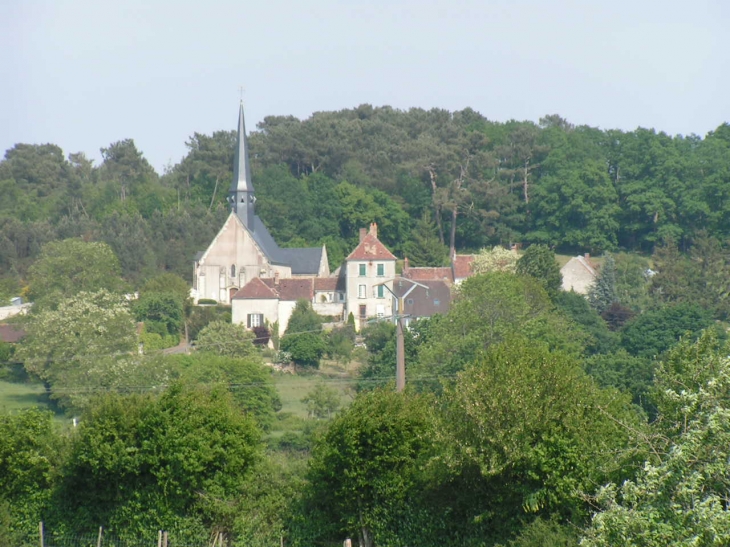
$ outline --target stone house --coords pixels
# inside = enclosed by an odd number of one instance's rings
[[[591,262],[589,253],[583,256],[577,256],[572,258],[561,268],[562,280],[562,289],[565,291],[573,291],[579,294],[587,295],[597,276],[597,270]]]

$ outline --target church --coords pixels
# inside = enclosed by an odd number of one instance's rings
[[[192,296],[196,304],[200,299],[212,300],[224,304],[231,304],[232,296],[254,278],[275,278],[279,279],[325,277],[330,275],[326,248],[280,248],[275,241],[262,221],[255,213],[256,198],[251,176],[243,107],[241,102],[239,114],[233,179],[228,196],[231,212],[221,229],[206,250],[197,254],[194,263]]]
[[[358,243],[339,268],[330,273],[326,248],[280,248],[255,211],[256,198],[251,176],[243,107],[241,103],[239,114],[233,179],[228,196],[231,211],[223,226],[206,250],[197,254],[194,261],[192,297],[196,305],[201,299],[231,306],[232,322],[250,328],[278,324],[279,332],[284,333],[297,301],[303,299],[310,301],[316,312],[335,321],[344,321],[351,313],[358,331],[373,320],[392,318],[397,308],[394,298],[404,298],[405,310],[413,319],[446,312],[450,300],[450,287],[456,278],[456,273],[448,279],[439,272],[445,268],[411,268],[408,276],[428,277],[418,282],[406,277],[396,277],[396,258],[378,238],[377,223],[361,229]],[[411,292],[417,288],[423,294]]]

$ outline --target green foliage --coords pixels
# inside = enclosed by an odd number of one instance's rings
[[[417,220],[414,228],[411,232],[410,239],[404,246],[404,252],[413,266],[444,266],[448,261],[448,249],[439,239],[436,232],[437,229],[432,219],[432,215],[428,212],[424,211],[420,219]]]
[[[585,297],[574,292],[566,292],[562,291],[555,296],[554,300],[556,307],[564,313],[577,324],[587,335],[585,342],[587,354],[606,353],[613,351],[619,343],[619,339],[617,335],[609,330],[606,322],[589,304]]]
[[[608,254],[604,259],[603,265],[589,291],[588,299],[592,307],[600,314],[607,310],[610,306],[618,301],[618,297],[616,275],[616,268],[615,261],[612,255]]]
[[[253,343],[254,334],[244,326],[239,324],[226,323],[221,321],[213,321],[201,330],[196,339],[196,347],[198,351],[211,353],[222,356],[244,358],[256,354],[257,351]]]
[[[508,542],[508,547],[578,547],[578,537],[577,530],[571,524],[560,524],[557,519],[548,519],[537,518],[523,528],[520,532],[517,538]]]
[[[649,301],[649,279],[648,275],[649,267],[649,263],[647,259],[635,253],[627,253],[623,252],[614,254],[616,273],[616,289],[617,301],[630,308],[635,311],[641,311],[647,308]]]
[[[282,351],[288,353],[295,364],[305,367],[318,367],[321,359],[327,350],[327,346],[325,341],[320,333],[313,333],[294,333],[285,335],[281,340],[280,346]]]
[[[168,335],[165,330],[165,334],[152,333],[148,332],[143,332],[139,337],[139,341],[143,348],[143,351],[148,354],[157,351],[176,346],[180,343],[179,335]]]
[[[217,305],[215,306],[192,306],[186,321],[189,340],[194,341],[197,337],[200,331],[210,323],[214,321],[219,321],[229,323],[231,322],[231,310],[230,306]]]
[[[139,299],[133,303],[134,314],[137,321],[145,322],[147,330],[153,332],[159,332],[150,328],[153,324],[159,326],[162,335],[180,335],[183,326],[184,316],[183,301],[180,300],[179,295],[169,292],[145,292],[140,294]]]
[[[340,398],[339,393],[336,389],[328,388],[325,384],[320,382],[315,385],[315,387],[302,398],[302,402],[306,404],[309,417],[320,419],[329,418],[337,411],[340,406]]]
[[[653,357],[659,355],[677,343],[681,337],[688,333],[693,338],[712,324],[711,312],[696,305],[688,304],[679,304],[675,305],[668,305],[661,308],[643,313],[635,318],[625,326],[622,332],[622,345],[630,354],[645,357]]]
[[[396,537],[406,538],[415,523],[409,517],[409,505],[418,483],[420,469],[432,446],[433,421],[429,409],[431,399],[381,390],[376,390],[359,395],[349,407],[335,418],[326,432],[315,444],[308,474],[309,485],[304,495],[302,516],[294,529],[294,545],[307,545],[329,541],[341,541],[342,537],[362,538],[368,544],[400,544]]]
[[[588,547],[606,547],[619,544],[632,546],[657,547],[668,545],[722,545],[730,542],[730,522],[725,504],[728,489],[727,462],[730,457],[730,415],[727,392],[730,387],[730,373],[726,348],[719,346],[715,337],[707,332],[695,343],[684,341],[670,353],[657,371],[658,416],[657,428],[669,445],[656,452],[656,458],[647,460],[636,479],[607,485],[598,492],[597,499],[603,510],[596,514],[581,543]]]
[[[15,357],[24,364],[27,372],[50,385],[51,396],[64,408],[81,408],[88,401],[89,389],[127,385],[131,371],[137,366],[132,357],[137,349],[137,338],[135,324],[126,301],[120,296],[103,290],[93,293],[81,292],[70,298],[60,300],[56,309],[46,309],[31,315],[26,326],[27,336],[22,340]]]
[[[181,276],[171,273],[162,273],[145,281],[140,290],[140,297],[144,297],[148,293],[166,293],[173,294],[182,303],[186,302],[190,296],[190,288],[187,282]]]
[[[228,531],[231,526],[230,501],[245,484],[247,474],[258,457],[259,433],[252,420],[239,412],[224,389],[191,388],[178,383],[172,386],[159,397],[107,395],[97,400],[82,418],[59,496],[58,519],[70,529],[79,532],[95,530],[99,522],[105,522],[108,532],[128,537],[143,536],[151,530],[172,528],[171,523],[186,524],[188,528],[217,527]]]
[[[41,254],[29,270],[29,296],[39,307],[54,307],[62,298],[69,298],[80,292],[94,292],[104,289],[114,292],[120,290],[123,284],[120,274],[119,262],[109,246],[103,243],[85,241],[74,239],[52,242],[43,247]]]
[[[337,362],[346,364],[350,362],[353,350],[354,350],[355,334],[354,326],[349,325],[333,328],[327,335],[327,348],[326,352],[329,358],[336,360]]]
[[[294,310],[293,310],[288,323],[286,334],[299,333],[305,333],[322,330],[322,318],[313,310],[311,302],[301,299],[296,302]]]
[[[63,443],[54,426],[52,413],[36,410],[28,410],[18,414],[0,416],[0,545],[14,535],[27,535],[37,529],[38,523],[51,505],[52,493],[56,483],[65,452]]]
[[[641,429],[640,421],[616,392],[600,390],[583,372],[575,359],[559,351],[551,351],[547,345],[524,339],[515,339],[489,348],[483,356],[459,375],[454,385],[446,390],[444,424],[439,430],[444,437],[443,446],[453,447],[451,473],[458,475],[474,467],[479,471],[474,485],[492,494],[475,500],[471,511],[479,511],[481,525],[497,538],[517,528],[519,515],[558,513],[575,521],[586,515],[587,505],[580,494],[624,471],[624,466],[629,462],[634,433]]]
[[[632,402],[643,409],[651,419],[656,416],[656,409],[649,396],[649,392],[653,384],[655,362],[648,358],[632,356],[623,349],[616,352],[592,356],[585,361],[584,366],[587,373],[602,387],[612,387],[631,394]]]
[[[512,273],[516,273],[517,262],[519,258],[516,252],[511,251],[499,246],[495,246],[491,250],[486,248],[480,250],[475,256],[472,266],[472,270],[475,274],[479,274],[497,271]]]
[[[282,406],[271,376],[271,370],[263,365],[259,357],[253,356],[244,359],[227,356],[221,356],[205,352],[197,352],[191,355],[166,356],[161,359],[162,363],[167,369],[170,376],[175,379],[179,378],[187,384],[223,388],[229,391],[235,404],[248,415],[254,417],[261,428],[267,431],[274,421],[276,413]]]
[[[531,245],[519,259],[516,265],[516,273],[520,275],[525,275],[532,276],[540,282],[551,297],[555,296],[561,287],[562,281],[562,276],[554,254],[546,245],[537,245]]]
[[[548,342],[552,348],[565,350],[577,354],[583,351],[582,332],[568,320],[554,313],[554,308],[540,281],[530,276],[519,276],[499,271],[468,278],[462,283],[449,312],[434,327],[429,343],[423,344],[419,351],[419,359],[413,368],[415,376],[450,375],[462,369],[491,344],[498,343],[518,333],[534,341]]]

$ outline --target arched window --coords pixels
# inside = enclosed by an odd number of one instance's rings
[[[231,272],[230,276],[233,278],[237,277],[236,276],[236,267],[235,265],[231,265]]]

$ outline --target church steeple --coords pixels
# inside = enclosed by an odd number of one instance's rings
[[[242,222],[250,231],[254,231],[254,205],[256,200],[252,183],[245,126],[243,105],[241,101],[238,124],[237,143],[235,154],[233,179],[229,193],[229,201],[233,210]]]

